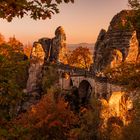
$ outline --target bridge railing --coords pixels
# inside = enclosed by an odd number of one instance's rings
[[[67,65],[68,64],[59,63],[57,64],[56,64],[58,69],[61,69],[67,72],[70,72],[72,74],[77,74],[75,75],[79,74],[78,75],[90,76],[90,77],[94,76],[94,73],[91,71],[84,69],[71,66]]]
[[[67,64],[59,63],[55,63],[57,64],[54,64],[57,68],[58,69],[64,70],[64,72],[69,72],[72,77],[74,76],[75,77],[82,76],[94,79],[99,82],[103,82],[104,83],[109,82],[107,83],[111,83],[115,84],[112,82],[106,77],[102,75],[97,75],[92,71],[84,69],[71,66]]]

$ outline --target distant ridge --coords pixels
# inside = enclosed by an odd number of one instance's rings
[[[68,49],[71,51],[72,51],[78,47],[82,46],[83,47],[88,47],[91,53],[93,53],[94,47],[94,43],[80,43],[78,44],[67,44]]]

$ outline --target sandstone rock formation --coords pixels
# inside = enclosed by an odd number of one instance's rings
[[[43,71],[44,66],[48,65],[45,63],[56,62],[54,63],[61,62],[63,63],[63,57],[65,56],[66,50],[66,45],[65,40],[66,42],[66,36],[64,31],[62,27],[61,26],[57,28],[55,32],[55,37],[51,39],[49,38],[42,38],[40,39],[36,42],[34,42],[33,47],[31,53],[31,58],[29,72],[29,77],[27,83],[27,91],[28,93],[37,92],[35,91],[39,92],[39,89],[41,92],[41,86]]]
[[[65,56],[66,50],[66,45],[65,40],[66,42],[66,36],[64,31],[62,27],[61,26],[57,28],[55,32],[55,37],[51,39],[49,38],[42,38],[40,39],[36,42],[34,42],[30,57],[30,63],[29,72],[28,70],[29,76],[27,82],[26,90],[23,92],[27,92],[27,101],[23,102],[20,108],[21,113],[22,112],[27,110],[31,105],[36,104],[39,100],[41,96],[42,92],[42,82],[44,71],[47,67],[49,63],[56,63],[60,62],[63,63],[63,57]]]
[[[45,53],[45,59],[48,63],[49,61],[51,48],[51,39],[49,38],[42,38],[38,40],[38,43],[41,44],[42,47]]]
[[[115,15],[110,24],[108,31],[106,31],[102,29],[99,34],[97,41],[95,45],[95,49],[93,58],[94,62],[94,69],[95,73],[102,72],[105,68],[109,67],[113,67],[116,66],[122,62],[136,62],[139,52],[139,45],[138,41],[139,39],[137,35],[139,31],[136,30],[134,25],[128,20],[128,16],[132,16],[134,12],[135,11],[129,11],[123,10],[125,11],[121,11],[119,14]]]
[[[54,61],[55,62],[60,61],[58,62],[63,62],[63,60],[66,50],[66,41],[65,43],[66,39],[66,35],[62,27],[61,26],[57,28],[55,32],[55,36],[52,40],[51,49],[50,61]]]
[[[55,33],[55,37],[51,39],[49,38],[42,38],[38,40],[38,43],[41,44],[43,49],[44,49],[46,56],[45,55],[45,60],[48,62],[62,62],[63,64],[63,59],[66,53],[67,48],[66,47],[66,35],[63,28],[60,26],[56,29]]]
[[[27,92],[29,93],[39,90],[41,82],[42,74],[42,70],[44,62],[45,54],[44,50],[43,49],[41,44],[35,42],[33,46],[31,54],[31,58],[29,70],[29,75],[27,83]]]

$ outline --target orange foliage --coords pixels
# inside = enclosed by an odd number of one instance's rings
[[[92,56],[90,52],[89,48],[80,46],[81,47],[79,47],[74,50],[69,54],[68,53],[67,60],[69,65],[76,67],[89,69],[91,64],[93,63],[92,58]]]
[[[15,50],[13,51],[19,52],[23,52],[23,45],[20,41],[15,38],[15,36],[11,37],[10,36],[8,43],[7,41],[8,45],[9,45]]]
[[[30,58],[31,50],[32,50],[32,46],[29,44],[23,48],[24,50],[25,55],[29,57],[27,58]]]
[[[28,139],[32,139],[34,140],[34,136],[39,138],[41,137],[47,139],[60,139],[64,140],[70,137],[70,131],[68,130],[72,129],[73,125],[77,123],[75,122],[78,122],[78,118],[74,115],[72,111],[69,110],[66,106],[65,102],[61,99],[56,103],[49,94],[48,92],[47,96],[46,94],[37,105],[33,105],[30,110],[29,109],[26,113],[22,114],[11,123],[18,125],[19,125],[29,130],[29,132]]]
[[[4,37],[0,32],[0,45],[4,43],[5,43],[5,41]]]

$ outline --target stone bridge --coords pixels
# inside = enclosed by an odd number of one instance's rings
[[[84,98],[89,99],[93,97],[99,98],[103,98],[107,100],[111,97],[112,93],[117,92],[123,92],[123,90],[121,87],[109,82],[109,81],[106,77],[102,76],[98,76],[94,73],[90,71],[83,69],[72,67],[68,65],[60,64],[58,64],[57,67],[58,70],[60,75],[59,82],[61,89],[66,90],[71,90],[72,87],[77,87],[78,89],[79,95],[81,99]]]
[[[127,97],[124,100],[122,97],[124,92],[124,88],[116,85],[110,82],[106,77],[102,76],[98,76],[97,73],[102,73],[104,69],[110,67],[110,68],[115,67],[119,65],[123,62],[136,62],[139,58],[140,51],[139,44],[140,36],[140,32],[136,30],[132,29],[125,29],[125,27],[122,31],[118,25],[122,24],[122,27],[127,25],[127,19],[128,15],[131,15],[131,11],[122,11],[114,17],[109,26],[108,31],[102,30],[99,35],[96,43],[94,47],[94,65],[91,71],[86,70],[68,66],[64,64],[66,53],[66,35],[62,27],[58,27],[55,32],[55,37],[51,39],[52,38],[42,38],[35,42],[31,54],[31,58],[29,72],[29,77],[27,83],[27,92],[30,93],[36,92],[37,93],[40,88],[41,83],[43,75],[43,67],[50,63],[55,64],[59,74],[59,84],[62,90],[69,90],[73,88],[71,87],[76,87],[78,90],[79,96],[81,99],[84,98],[88,100],[93,97],[104,99],[106,99],[109,105],[112,110],[116,109],[115,115],[120,116],[120,112],[118,111],[120,108],[120,102],[122,99],[122,108],[126,108],[123,110],[130,110],[130,109],[129,105],[127,101],[129,101]]]
[[[89,99],[92,97],[103,98],[109,100],[109,99],[114,92],[118,92],[122,91],[122,88],[114,84],[110,83],[106,77],[102,76],[97,76],[97,74],[95,74],[96,70],[88,70],[72,67],[68,65],[64,64],[65,55],[66,51],[66,42],[65,44],[66,37],[65,33],[62,27],[58,27],[55,32],[55,37],[51,39],[49,38],[42,38],[38,40],[38,41],[34,43],[31,54],[31,58],[29,72],[29,77],[27,83],[27,92],[30,93],[36,92],[37,93],[40,89],[42,83],[41,83],[43,75],[43,68],[49,64],[55,64],[57,69],[59,73],[59,84],[62,90],[69,90],[73,87],[77,87],[80,98],[84,98]]]

